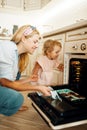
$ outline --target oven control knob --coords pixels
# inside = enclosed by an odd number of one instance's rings
[[[71,47],[73,48],[71,49],[77,50],[79,48],[77,47],[79,46],[75,45]]]
[[[82,51],[86,50],[86,44],[84,43],[82,43],[80,47]]]

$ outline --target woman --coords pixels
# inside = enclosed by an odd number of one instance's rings
[[[27,25],[20,27],[13,36],[11,40],[12,41],[0,41],[0,77],[0,113],[6,115],[10,116],[11,115],[17,112],[23,103],[23,97],[19,92],[15,91],[16,90],[21,91],[25,91],[29,90],[42,92],[44,95],[49,96],[50,94],[50,88],[49,88],[45,86],[35,86],[29,85],[29,82],[32,81],[36,81],[37,79],[38,78],[33,75],[33,76],[29,78],[29,77],[25,79],[17,80],[16,81],[18,70],[20,73],[24,71],[28,64],[28,54],[33,54],[33,53],[36,49],[38,47],[38,43],[40,39],[40,35],[37,29],[34,27],[30,25]],[[13,88],[14,90],[12,90]]]

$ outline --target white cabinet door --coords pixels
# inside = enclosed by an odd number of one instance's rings
[[[84,28],[81,28],[67,32],[66,33],[66,42],[71,41],[76,41],[84,39],[87,39],[87,27],[82,27]]]
[[[31,10],[40,9],[40,8],[41,2],[40,4],[41,0],[25,0],[24,5],[24,10]]]
[[[40,9],[45,6],[49,1],[50,3],[50,0],[24,0],[24,10],[35,10]]]
[[[6,0],[0,0],[0,7],[3,8],[5,6],[6,2]]]
[[[23,0],[0,0],[0,7],[10,9],[22,9],[23,7]]]

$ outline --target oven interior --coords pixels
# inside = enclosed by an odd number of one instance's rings
[[[69,67],[69,82],[71,89],[75,91],[81,95],[85,96],[86,98],[87,96],[87,59],[82,59],[84,58],[80,59],[82,58],[72,58],[71,60],[70,58]]]

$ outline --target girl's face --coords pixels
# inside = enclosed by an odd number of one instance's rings
[[[31,54],[33,54],[33,52],[34,52],[37,47],[38,49],[39,40],[39,36],[40,35],[37,34],[33,35],[31,38],[25,39],[23,46],[24,44],[24,48],[26,51],[27,52]]]
[[[49,58],[53,60],[56,59],[59,55],[60,50],[61,52],[61,47],[57,46],[54,46],[54,47],[53,51],[48,53],[48,57],[51,57]]]

